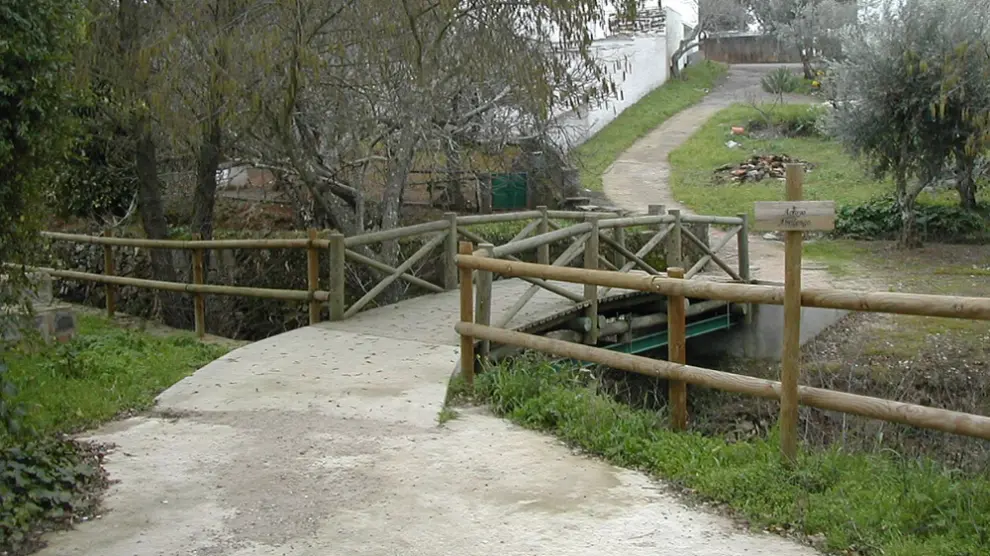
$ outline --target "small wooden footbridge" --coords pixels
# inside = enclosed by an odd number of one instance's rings
[[[155,240],[45,232],[49,240],[101,245],[106,258],[102,275],[65,269],[45,269],[56,278],[104,283],[109,311],[112,315],[117,287],[134,286],[192,294],[197,331],[204,334],[208,295],[236,295],[308,302],[311,325],[324,320],[360,327],[360,321],[371,318],[381,327],[380,309],[371,311],[389,289],[401,284],[421,296],[401,302],[400,326],[424,327],[436,314],[430,307],[457,306],[458,271],[456,263],[459,242],[472,242],[475,254],[504,260],[666,277],[666,268],[683,267],[685,279],[749,283],[748,230],[746,215],[730,217],[689,215],[654,204],[643,214],[549,210],[544,207],[529,211],[459,216],[450,212],[440,220],[348,237],[310,230],[308,238],[212,240]],[[666,345],[666,301],[661,295],[619,289],[590,287],[525,277],[493,280],[492,273],[477,272],[470,278],[478,283],[476,322],[639,354]],[[307,291],[243,287],[207,283],[203,262],[206,251],[230,249],[287,249],[307,249]],[[114,275],[115,248],[157,248],[190,251],[190,283],[166,282]],[[733,326],[745,314],[745,305],[687,299],[688,337],[710,333]],[[388,264],[375,255],[375,246],[386,242],[419,243],[419,248],[397,264]],[[357,296],[348,294],[347,275],[359,266],[378,275],[378,281]],[[508,241],[492,242],[496,231],[506,238],[505,230],[516,231]],[[329,276],[321,275],[321,258],[329,257]],[[494,346],[493,357],[506,353],[502,346]],[[449,303],[436,296],[450,296]]]

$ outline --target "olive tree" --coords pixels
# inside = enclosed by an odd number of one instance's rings
[[[988,75],[979,67],[986,54],[986,34],[973,21],[981,18],[971,12],[986,0],[903,0],[883,6],[879,20],[850,31],[844,37],[845,59],[834,67],[834,105],[831,127],[837,138],[854,154],[866,161],[877,177],[892,177],[902,222],[900,246],[911,247],[921,244],[915,225],[915,202],[922,190],[939,179],[948,160],[964,146],[974,144],[970,136],[959,133],[968,125],[971,132],[978,131],[981,115],[988,112],[980,103],[979,84]]]

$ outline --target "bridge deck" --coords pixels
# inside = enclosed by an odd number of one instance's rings
[[[327,329],[368,334],[398,339],[439,343],[454,346],[459,344],[458,336],[453,329],[459,317],[459,291],[450,291],[442,294],[426,295],[360,313],[344,321],[322,323],[316,326]],[[541,288],[513,319],[509,324],[510,328],[526,324],[549,317],[557,313],[571,310],[574,306],[573,302]],[[520,279],[513,278],[493,282],[492,293],[492,323],[497,322],[500,315],[504,314],[531,285]],[[614,289],[599,301],[604,302],[633,293],[633,291]],[[583,285],[560,282],[551,282],[575,293],[583,292]]]

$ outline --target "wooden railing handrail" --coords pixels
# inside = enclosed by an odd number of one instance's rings
[[[601,270],[550,266],[469,255],[458,255],[457,264],[462,268],[488,271],[505,276],[535,278],[579,284],[587,284],[662,294],[744,303],[783,305],[784,288],[777,286],[673,279],[661,276],[645,276]],[[930,294],[875,292],[821,288],[806,288],[801,291],[801,306],[830,309],[977,320],[990,320],[990,298],[949,296]]]
[[[670,268],[668,277],[633,275],[590,268],[574,268],[501,260],[489,257],[471,255],[471,244],[462,244],[456,263],[463,277],[473,270],[513,277],[536,278],[582,284],[591,295],[600,286],[663,294],[667,296],[669,362],[598,348],[595,325],[597,314],[587,314],[592,321],[592,335],[585,334],[584,345],[490,326],[487,322],[474,322],[469,311],[462,308],[471,303],[473,292],[469,279],[461,283],[462,314],[455,329],[461,336],[461,368],[466,377],[473,378],[475,358],[474,340],[539,351],[558,356],[601,364],[613,368],[668,379],[670,390],[671,425],[674,430],[684,430],[687,418],[687,392],[682,385],[688,383],[782,401],[786,392],[783,383],[686,365],[683,356],[685,317],[683,302],[686,297],[733,302],[780,305],[784,303],[785,289],[777,286],[693,281],[684,279],[684,268]],[[990,440],[990,417],[811,387],[795,385],[797,404]],[[990,298],[825,289],[804,289],[799,292],[800,306],[833,309],[990,321]],[[791,427],[790,433],[796,435],[797,421],[787,422],[782,418],[780,427]],[[797,336],[787,341],[798,342]]]
[[[463,319],[454,327],[462,338],[462,351],[465,345],[464,340],[477,339],[529,349],[576,360],[586,361],[653,377],[682,381],[697,385],[769,399],[780,400],[780,382],[611,351],[606,349],[472,323]],[[967,436],[990,440],[990,417],[806,386],[799,386],[799,401],[803,405]],[[462,354],[462,369],[466,365]]]

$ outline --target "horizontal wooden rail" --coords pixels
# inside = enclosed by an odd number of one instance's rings
[[[511,255],[534,249],[542,245],[551,243],[576,236],[591,231],[592,227],[592,223],[581,223],[545,234],[534,236],[518,241],[495,247],[493,256],[497,258],[505,257]]]
[[[569,220],[582,222],[595,219],[618,218],[620,214],[613,212],[591,212],[575,211],[553,210],[548,210],[547,214],[549,218],[561,220]]]
[[[542,217],[542,211],[526,211],[520,212],[474,215],[458,216],[457,221],[458,225],[473,225],[497,223],[514,222],[524,220],[528,220]]]
[[[392,240],[406,238],[449,229],[450,225],[447,220],[441,220],[403,227],[367,233],[359,235],[347,237],[345,240],[345,246],[349,248],[377,243]]]
[[[779,382],[616,352],[600,348],[466,322],[459,322],[455,328],[462,336],[524,348],[578,360],[591,362],[648,376],[682,381],[701,386],[776,400],[780,399],[781,386]],[[990,417],[976,415],[805,386],[798,389],[800,403],[807,406],[983,439],[990,440]]]
[[[783,305],[784,288],[775,286],[683,280],[577,268],[558,267],[464,255],[458,255],[458,264],[466,268],[489,271],[506,276],[520,277],[525,276],[581,284],[589,284],[669,295],[747,303]],[[962,297],[907,293],[867,292],[832,289],[804,289],[801,293],[801,306],[844,310],[980,320],[990,320],[990,298]]]
[[[129,286],[175,292],[241,296],[294,301],[308,301],[312,300],[325,301],[330,297],[327,291],[316,291],[311,294],[307,291],[273,289],[217,285],[204,285],[124,277],[46,268],[34,268],[54,277],[71,280],[92,282],[122,286]]]
[[[161,240],[142,238],[126,238],[103,236],[95,236],[54,232],[41,232],[42,237],[55,240],[84,244],[150,248],[190,250],[199,249],[266,249],[289,248],[307,248],[312,244],[308,238],[231,239],[222,240]],[[316,240],[313,245],[319,247],[326,247],[327,240]]]

